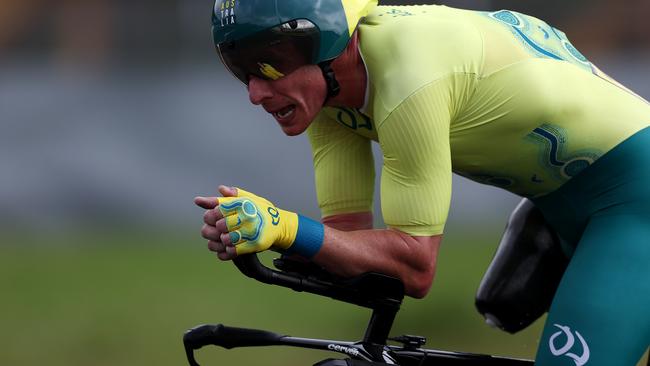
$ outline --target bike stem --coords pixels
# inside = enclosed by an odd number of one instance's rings
[[[367,343],[379,345],[385,345],[397,313],[398,309],[374,309],[363,339],[363,343]]]

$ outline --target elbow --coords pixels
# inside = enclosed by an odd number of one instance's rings
[[[411,257],[412,261],[407,265],[408,269],[404,273],[402,279],[405,285],[405,292],[408,296],[420,299],[425,297],[428,293],[433,282],[436,270],[437,258],[438,252],[442,237],[439,235],[428,237],[411,237],[416,240],[412,241],[414,252],[418,254]]]
[[[425,268],[423,268],[410,274],[408,279],[404,281],[405,287],[405,293],[409,296],[418,299],[424,298],[428,293],[432,285],[435,274],[435,263],[431,263]]]

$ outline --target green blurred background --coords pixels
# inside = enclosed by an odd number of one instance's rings
[[[209,18],[212,1],[44,0],[0,0],[0,309],[0,365],[184,365],[181,338],[185,329],[205,322],[272,330],[297,336],[353,340],[361,339],[370,311],[313,296],[261,285],[240,275],[230,263],[221,263],[209,252],[199,234],[203,213],[192,205],[194,195],[214,193],[218,184],[239,185],[268,197],[280,206],[318,218],[308,144],[305,137],[285,138],[266,113],[248,103],[246,92],[219,64],[210,39]],[[434,286],[425,300],[406,300],[392,332],[426,335],[427,347],[533,358],[536,349],[541,322],[514,336],[487,327],[473,307],[474,293],[495,249],[508,215],[519,199],[509,194],[455,177],[452,207]],[[565,31],[579,49],[601,68],[646,98],[650,97],[650,3],[646,0],[617,1],[561,1],[455,0],[443,4],[485,10],[508,8],[536,15]],[[332,354],[284,348],[266,348],[257,350],[202,349],[198,359],[209,365],[309,365]],[[255,145],[272,146],[270,150],[240,149],[243,138]],[[375,149],[378,168],[382,160]],[[382,1],[386,4],[409,1]]]
[[[2,239],[22,245],[5,245],[0,250],[0,285],[4,294],[0,314],[0,323],[4,331],[0,333],[0,363],[4,365],[137,365],[182,365],[185,360],[180,337],[185,329],[203,323],[223,323],[228,325],[265,329],[296,336],[355,341],[361,339],[370,315],[369,310],[312,295],[260,284],[239,274],[232,265],[219,263],[205,251],[194,231],[153,232],[139,231],[127,232],[110,230],[62,235],[46,246],[36,238],[26,241],[24,236]],[[441,251],[436,283],[425,300],[406,299],[391,334],[415,334],[427,336],[429,348],[487,353],[533,358],[541,325],[537,324],[515,336],[487,327],[473,307],[473,296],[483,271],[487,266],[499,233],[492,233],[479,238],[450,234]],[[334,355],[319,351],[309,351],[280,347],[251,350],[204,349],[198,352],[198,360],[208,365],[306,365]]]

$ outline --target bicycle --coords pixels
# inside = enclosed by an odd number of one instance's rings
[[[194,356],[194,351],[208,345],[220,346],[227,349],[238,347],[273,346],[279,345],[332,351],[348,357],[343,359],[328,358],[317,363],[313,366],[381,366],[385,365],[418,366],[532,366],[534,361],[528,360],[467,353],[452,352],[420,348],[427,342],[424,337],[409,335],[389,337],[391,328],[404,296],[404,287],[401,281],[395,278],[377,273],[366,273],[354,278],[344,279],[335,276],[310,263],[305,263],[285,258],[274,259],[274,265],[278,270],[271,269],[263,265],[255,253],[234,258],[234,263],[243,274],[264,283],[285,287],[301,292],[308,292],[367,308],[372,309],[372,314],[362,340],[355,342],[294,337],[261,330],[226,326],[222,324],[198,326],[187,331],[183,338],[187,359],[190,366],[199,366]],[[388,341],[400,343],[401,346],[389,345]]]

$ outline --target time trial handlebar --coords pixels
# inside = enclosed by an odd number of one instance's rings
[[[382,274],[371,272],[349,279],[343,279],[325,278],[293,272],[289,272],[274,270],[263,265],[256,254],[248,254],[237,257],[233,261],[239,270],[245,275],[266,284],[270,284],[285,287],[301,292],[306,292],[328,297],[372,309],[387,308],[399,309],[401,303],[404,296],[404,287],[402,282],[395,278]]]

